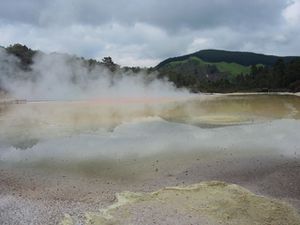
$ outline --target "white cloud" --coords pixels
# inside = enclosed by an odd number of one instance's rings
[[[39,49],[47,52],[58,51],[101,60],[105,56],[111,56],[114,61],[123,65],[155,66],[157,62],[166,58],[186,54],[206,48],[212,48],[261,52],[270,54],[291,55],[297,55],[300,51],[300,46],[298,42],[300,38],[300,0],[289,1],[285,0],[263,1],[259,0],[247,1],[222,0],[222,4],[217,0],[203,1],[190,0],[183,2],[178,0],[164,1],[153,0],[140,2],[136,0],[126,1],[122,0],[110,1],[106,0],[100,1],[93,0],[85,1],[42,1],[38,4],[33,4],[34,0],[29,0],[32,4],[19,4],[16,0],[12,0],[0,8],[0,45],[6,46],[17,42],[25,44],[34,49]],[[24,14],[14,13],[10,9],[14,7],[16,12],[25,11]]]
[[[291,26],[297,26],[299,29],[300,23],[300,0],[293,0],[289,6],[284,9],[283,14],[283,16],[288,24]]]
[[[200,49],[204,49],[209,48],[209,47],[211,44],[210,40],[206,38],[200,37],[195,37],[190,45],[188,46],[186,54],[187,53],[189,53],[197,51]]]

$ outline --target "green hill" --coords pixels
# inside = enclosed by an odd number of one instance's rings
[[[249,66],[244,66],[240,64],[235,63],[219,62],[207,62],[197,57],[193,56],[183,61],[174,61],[169,63],[169,69],[172,67],[176,69],[176,67],[181,66],[181,67],[188,66],[190,62],[194,62],[197,66],[201,67],[210,66],[215,66],[219,72],[228,74],[234,76],[238,75],[242,73],[245,74],[249,74],[251,70],[251,67]],[[167,65],[166,63],[165,67]]]
[[[214,50],[202,50],[197,52],[190,54],[182,56],[169,58],[165,60],[158,64],[155,68],[158,69],[171,62],[178,61],[183,61],[188,59],[192,57],[195,57],[207,62],[214,63],[219,62],[234,63],[246,66],[261,64],[268,66],[272,66],[281,58],[286,64],[292,60],[296,59],[300,59],[300,57],[296,56],[285,56],[285,57],[270,55],[259,54],[250,52],[238,52],[234,51]]]
[[[222,92],[241,91],[245,90],[250,91],[268,90],[277,91],[299,91],[300,65],[300,57],[292,56],[285,57],[259,54],[247,52],[234,52],[219,50],[203,50],[191,54],[167,59],[157,65],[154,69],[158,71],[161,77],[166,77],[178,87],[187,87],[194,91]]]

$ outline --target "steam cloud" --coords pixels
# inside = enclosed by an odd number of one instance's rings
[[[64,54],[53,53],[49,54],[37,53],[29,70],[22,69],[20,60],[16,57],[6,53],[5,49],[0,49],[0,87],[7,91],[9,98],[24,99],[33,102],[22,105],[0,105],[0,154],[9,149],[28,150],[39,143],[50,140],[58,140],[62,137],[75,136],[88,132],[97,133],[101,131],[108,132],[113,128],[122,123],[147,117],[161,116],[164,106],[149,106],[145,103],[152,97],[155,102],[160,99],[169,98],[188,97],[192,95],[185,89],[178,89],[171,83],[165,80],[157,78],[156,74],[126,72],[122,70],[112,73],[106,67],[99,65],[91,67],[87,66],[85,61],[79,58]],[[89,101],[83,101],[78,104],[71,104],[65,105],[64,100],[71,100],[77,102],[81,100],[93,100],[105,99],[113,104],[95,104]],[[127,100],[118,101],[117,99],[140,99],[141,104],[121,104]],[[46,100],[55,100],[50,104],[42,104]],[[51,151],[56,152],[57,145]],[[33,104],[37,100],[40,104]]]
[[[140,73],[136,74],[121,72],[117,72],[113,74],[104,67],[97,65],[91,69],[84,65],[83,60],[64,54],[60,54],[56,53],[48,54],[39,53],[35,55],[33,64],[30,71],[24,71],[19,68],[19,59],[6,53],[4,49],[0,49],[0,85],[5,89],[15,98],[31,100],[72,100],[108,97],[112,98],[125,97],[136,97],[140,98],[147,97],[175,97],[188,95],[188,90],[178,90],[168,81],[156,78],[156,74],[150,74]]]

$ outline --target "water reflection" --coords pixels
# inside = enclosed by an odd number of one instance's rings
[[[220,95],[218,96],[201,96],[178,100],[173,99],[168,101],[138,102],[123,104],[112,102],[103,103],[94,101],[68,102],[41,102],[22,104],[4,104],[0,105],[0,136],[1,144],[10,145],[19,149],[25,149],[33,147],[40,140],[77,135],[83,133],[111,132],[118,126],[122,124],[142,121],[148,118],[160,118],[170,122],[182,123],[197,126],[204,128],[212,128],[224,126],[257,123],[279,119],[300,119],[300,99],[298,96],[286,95],[238,95],[228,96]]]

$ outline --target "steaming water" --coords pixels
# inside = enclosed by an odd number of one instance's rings
[[[151,180],[152,183],[167,175],[161,185],[176,184],[174,180],[168,180],[168,174],[178,174],[178,179],[182,179],[180,174],[184,169],[193,167],[196,161],[201,166],[201,177],[197,175],[187,182],[198,182],[202,179],[223,179],[215,175],[210,175],[215,171],[222,172],[235,173],[241,168],[251,168],[260,164],[263,160],[267,162],[264,168],[272,167],[270,160],[277,161],[281,156],[286,160],[292,159],[297,161],[300,154],[300,100],[298,96],[288,95],[219,95],[210,96],[203,95],[182,98],[120,99],[99,99],[87,101],[34,101],[23,104],[2,104],[0,110],[0,166],[4,171],[8,168],[18,172],[30,169],[31,173],[39,173],[43,171],[50,176],[56,176],[61,173],[70,173],[80,177],[93,176],[108,179],[122,180],[136,185]],[[213,170],[207,169],[209,165],[213,165]],[[263,159],[259,163],[256,159]],[[299,193],[295,193],[297,199]],[[76,193],[72,198],[76,199]]]
[[[291,119],[296,120],[300,118],[299,107],[300,106],[299,97],[295,96],[275,95],[236,95],[234,96],[205,96],[177,99],[168,98],[136,99],[103,99],[87,101],[71,101],[61,102],[57,101],[45,102],[41,101],[37,102],[28,102],[25,104],[5,104],[1,105],[0,117],[1,131],[1,144],[5,143],[32,140],[47,140],[53,138],[58,138],[83,134],[112,135],[114,129],[133,124],[138,127],[138,124],[161,122],[164,126],[172,126],[176,124],[180,127],[184,128],[187,124],[202,128],[209,127],[218,127],[224,125],[256,124],[262,122],[284,119]],[[182,126],[178,125],[180,122]]]
[[[284,95],[237,95],[233,96],[202,96],[178,99],[100,99],[91,101],[53,102],[30,102],[23,104],[2,105],[0,117],[0,159],[4,162],[13,161],[27,163],[45,160],[66,160],[70,163],[88,160],[102,160],[106,158],[135,157],[141,157],[169,151],[178,152],[216,150],[223,148],[249,151],[249,147],[262,151],[272,149],[272,152],[288,155],[294,154],[299,151],[299,135],[300,102],[299,97]]]

